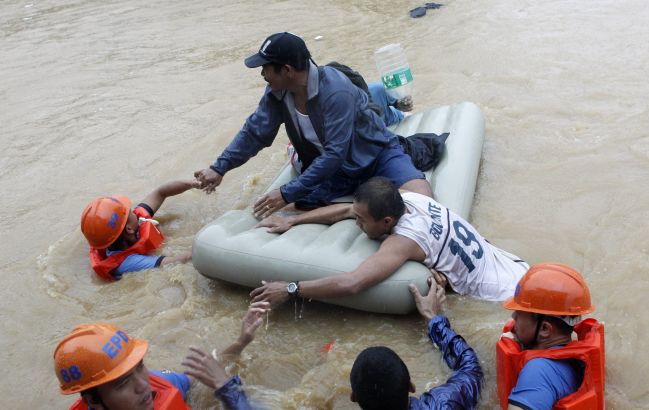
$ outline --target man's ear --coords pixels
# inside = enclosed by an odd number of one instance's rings
[[[546,320],[543,320],[540,327],[539,332],[539,337],[543,338],[547,338],[551,336],[554,330],[554,325],[550,322]]]
[[[385,226],[387,226],[392,227],[392,226],[395,222],[395,218],[391,216],[387,216],[383,218],[383,222]]]
[[[415,393],[416,391],[416,387],[413,381],[411,379],[410,382],[410,387],[409,392],[411,393]]]

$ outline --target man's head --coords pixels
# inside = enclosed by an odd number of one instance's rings
[[[405,211],[405,206],[402,198],[398,190],[387,178],[379,177],[373,177],[363,184],[359,186],[354,195],[353,210],[356,217],[356,222],[360,229],[373,239],[381,238],[384,235],[389,234]]]
[[[137,240],[136,235],[138,224],[138,218],[131,210],[131,201],[125,196],[114,195],[110,197],[99,197],[92,201],[84,210],[81,217],[80,226],[82,232],[92,248],[103,249],[110,247],[114,242],[123,241],[129,245],[133,243]]]
[[[281,91],[285,90],[294,91],[296,87],[302,87],[306,85],[306,80],[309,66],[310,54],[303,40],[299,37],[291,33],[284,32],[271,35],[263,42],[258,52],[245,59],[246,67],[253,68],[262,66],[262,70],[261,74],[271,87],[273,91]]]
[[[350,375],[350,381],[352,390],[351,400],[358,403],[363,410],[404,410],[408,408],[408,398],[409,392],[415,392],[414,386],[411,382],[409,373],[405,364],[395,352],[384,346],[366,348],[357,357],[353,365]]]
[[[55,371],[60,383],[60,389],[63,394],[80,393],[83,401],[94,409],[101,410],[113,409],[136,410],[153,410],[153,396],[149,383],[148,371],[142,362],[148,346],[146,341],[131,338],[114,325],[100,323],[98,324],[78,326],[59,343],[54,352]]]
[[[580,274],[568,266],[556,263],[543,263],[531,267],[521,279],[516,288],[515,295],[502,303],[505,308],[514,311],[512,315],[515,322],[513,331],[520,343],[526,348],[546,348],[555,345],[559,342],[570,340],[573,326],[581,320],[581,316],[593,311],[594,307],[591,303],[589,289]]]
[[[303,39],[291,33],[285,32],[276,33],[268,37],[262,44],[258,52],[245,59],[245,65],[250,68],[254,68],[270,64],[274,64],[280,67],[286,65],[292,66],[296,71],[303,71],[307,69],[311,56]]]

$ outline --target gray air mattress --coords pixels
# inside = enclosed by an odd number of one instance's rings
[[[315,224],[298,225],[282,235],[267,233],[264,228],[255,229],[256,220],[249,209],[230,211],[203,228],[195,237],[193,244],[193,263],[196,269],[206,277],[223,280],[250,287],[258,287],[262,280],[303,281],[351,271],[378,249],[380,242],[368,239],[352,220],[344,220],[331,226]],[[394,129],[395,133],[405,136],[421,133],[451,133],[446,141],[447,153],[435,171],[426,174],[437,200],[468,220],[475,188],[484,137],[484,119],[478,107],[472,103],[466,102],[437,108],[410,116]],[[406,314],[416,307],[406,286],[413,281],[423,293],[427,291],[426,278],[431,274],[425,266],[416,262],[407,262],[398,271],[382,282],[354,296],[325,300],[325,302],[372,312],[399,314]],[[278,188],[296,175],[288,163],[268,189]]]

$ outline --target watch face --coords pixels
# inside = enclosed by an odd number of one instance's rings
[[[292,282],[288,284],[287,289],[288,293],[291,294],[295,293],[297,290],[297,284],[294,282]]]

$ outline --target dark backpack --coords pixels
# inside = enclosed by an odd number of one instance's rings
[[[364,91],[367,95],[369,99],[368,106],[380,116],[383,114],[382,108],[373,102],[370,94],[368,86],[362,75],[358,72],[348,66],[342,64],[335,61],[333,61],[325,65],[334,68],[342,73],[356,86]]]

